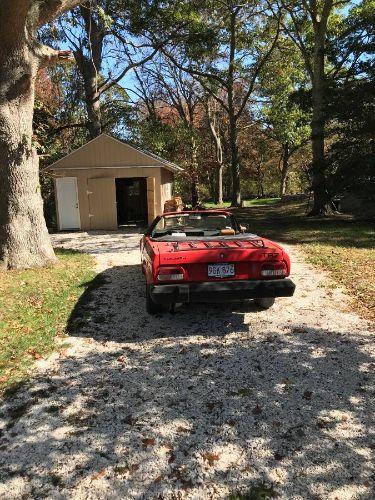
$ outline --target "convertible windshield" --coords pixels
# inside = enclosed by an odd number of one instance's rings
[[[185,213],[162,216],[151,232],[151,238],[157,238],[165,236],[171,236],[181,238],[188,236],[206,236],[229,235],[234,235],[237,231],[235,222],[232,216],[224,213],[214,213]]]

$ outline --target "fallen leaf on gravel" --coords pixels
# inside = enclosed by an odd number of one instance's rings
[[[283,454],[279,452],[275,452],[274,455],[274,459],[277,461],[283,460],[284,456]]]
[[[142,442],[145,447],[150,446],[154,446],[156,442],[157,441],[153,438],[144,438],[143,437]]]
[[[309,401],[310,401],[313,393],[310,391],[306,390],[305,392],[304,390],[303,397],[303,398]]]
[[[292,327],[291,330],[292,333],[308,333],[308,330],[306,328],[302,327]]]
[[[176,456],[172,453],[171,452],[169,459],[168,458],[168,463],[174,463],[176,459]]]
[[[134,464],[130,465],[122,466],[117,466],[114,468],[114,472],[121,475],[124,474],[128,473],[132,473],[136,472],[139,468],[139,464]]]
[[[188,432],[191,430],[182,426],[180,426],[176,428],[177,432],[182,433]]]
[[[277,421],[273,421],[272,424],[273,426],[278,428],[279,427],[282,425],[281,422]]]
[[[207,453],[200,454],[204,460],[207,461],[210,466],[213,466],[215,462],[219,460],[220,457],[219,454],[207,452]]]
[[[105,475],[106,471],[105,469],[102,470],[92,476],[91,481],[96,480],[101,478]]]
[[[265,338],[265,342],[271,343],[275,341],[278,338],[271,335],[269,335]]]
[[[325,429],[329,427],[330,423],[327,421],[319,419],[317,422],[317,427],[323,429]]]
[[[260,405],[256,405],[253,409],[252,412],[254,415],[258,415],[262,413],[262,407]]]
[[[292,380],[288,379],[285,379],[281,382],[285,385],[292,385],[296,383]]]
[[[162,481],[163,477],[164,476],[158,476],[154,481],[154,483],[158,484],[159,483]]]
[[[124,423],[132,426],[136,424],[137,420],[137,419],[130,414],[131,415],[126,416],[123,420]]]
[[[183,347],[179,352],[179,354],[183,354],[187,353],[187,351],[186,347]]]

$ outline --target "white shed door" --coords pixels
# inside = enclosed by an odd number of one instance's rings
[[[56,187],[58,210],[59,228],[60,230],[71,229],[80,229],[80,219],[77,186],[77,179],[74,177],[56,178]]]

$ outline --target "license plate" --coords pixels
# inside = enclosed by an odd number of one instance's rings
[[[219,264],[209,264],[208,267],[208,277],[221,278],[234,276],[235,274],[234,264],[221,263]]]

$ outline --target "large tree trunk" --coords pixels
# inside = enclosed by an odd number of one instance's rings
[[[32,123],[34,100],[34,84],[39,64],[38,60],[25,42],[13,47],[0,44],[0,123],[0,267],[7,269],[43,266],[56,260],[50,241],[43,214],[43,205],[39,181],[38,157],[32,145]]]
[[[217,166],[216,179],[215,200],[216,204],[223,204],[223,150],[221,141],[220,132],[216,128],[217,118],[216,114],[212,115],[210,104],[208,101],[207,106],[207,110],[208,122],[211,133],[214,143],[216,158]]]
[[[100,95],[97,88],[97,75],[93,75],[87,78],[84,83],[85,93],[85,100],[87,112],[88,120],[88,127],[90,138],[91,139],[95,138],[102,133],[101,107],[100,106]]]
[[[326,188],[325,141],[325,96],[326,92],[325,71],[324,65],[325,61],[325,48],[328,19],[333,7],[333,0],[324,0],[321,7],[321,16],[317,15],[316,8],[311,11],[314,34],[314,48],[312,66],[312,105],[313,109],[312,114],[312,131],[311,135],[312,143],[312,186],[314,194],[314,202],[313,207],[309,215],[324,215],[327,209],[327,203],[329,199]]]
[[[230,17],[230,40],[229,61],[227,83],[228,116],[229,124],[229,142],[231,157],[232,187],[232,194],[231,207],[241,207],[241,202],[240,168],[240,162],[237,139],[237,122],[234,101],[234,91],[235,93],[234,84],[235,57],[236,45],[236,11],[232,11]]]
[[[34,84],[39,65],[67,59],[68,54],[64,51],[60,52],[39,44],[35,37],[38,27],[78,4],[80,0],[46,0],[42,2],[34,0],[14,0],[0,2],[0,178],[0,267],[5,269],[44,266],[56,260],[50,241],[43,214],[43,205],[39,183],[38,158],[32,144],[32,124],[34,101]]]
[[[286,192],[287,181],[289,166],[289,156],[290,156],[288,143],[283,146],[282,167],[281,172],[280,187],[279,194],[280,198],[284,198],[282,197],[285,196]]]
[[[199,203],[198,175],[198,157],[197,144],[194,136],[194,132],[192,130],[191,141],[191,155],[192,159],[191,162],[192,169],[191,176],[192,177],[191,184],[191,203],[193,208],[196,208]]]
[[[237,140],[237,125],[236,121],[233,117],[229,116],[229,142],[231,157],[232,186],[232,194],[231,207],[241,207],[241,195],[240,172],[240,161]]]
[[[83,46],[73,52],[80,72],[84,81],[85,101],[88,119],[88,129],[91,140],[101,134],[102,130],[102,125],[99,82],[100,74],[102,66],[102,54],[104,33],[94,16],[92,10],[97,4],[96,0],[91,4],[87,3],[79,8],[80,13],[83,19],[87,38],[90,45],[90,57],[86,57]]]
[[[313,65],[312,99],[313,109],[311,126],[312,130],[311,136],[312,142],[312,186],[314,194],[314,200],[313,207],[310,213],[312,215],[323,215],[325,212],[325,206],[327,202],[325,179],[325,155],[324,151],[325,139],[325,112],[324,108],[325,98],[324,53],[324,45],[317,34],[315,41],[315,45]]]
[[[217,177],[216,196],[216,202],[219,206],[223,204],[223,164],[220,164],[217,169]]]

